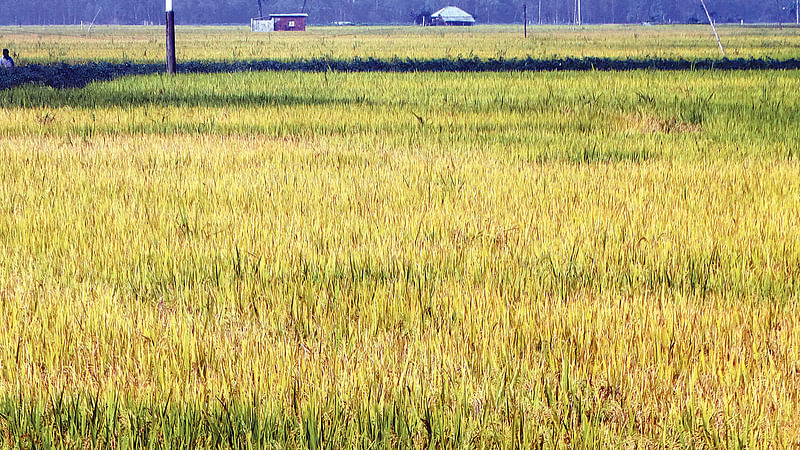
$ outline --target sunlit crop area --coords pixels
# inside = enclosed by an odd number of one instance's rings
[[[624,26],[612,25],[579,27],[530,25],[528,40],[522,37],[522,25],[480,26],[471,28],[411,27],[312,27],[305,33],[251,33],[248,27],[177,27],[177,55],[179,61],[194,60],[229,61],[247,59],[270,59],[327,58],[331,59],[374,58],[505,58],[603,57],[616,58],[717,58],[721,56],[709,26]],[[154,62],[164,60],[164,27],[95,27],[90,31],[74,27],[0,27],[0,42],[17,54],[17,60],[23,64],[60,62],[113,61]],[[800,28],[720,26],[719,32],[729,58],[800,58]]]
[[[67,91],[31,86],[0,92],[0,425],[0,441],[7,446],[131,447],[515,447],[787,447],[800,445],[800,151],[798,72],[636,72],[625,73],[385,74],[307,73],[254,73],[133,77]]]

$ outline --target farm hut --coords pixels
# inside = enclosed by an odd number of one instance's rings
[[[473,16],[460,8],[453,6],[449,6],[439,10],[431,15],[431,25],[437,26],[474,26],[475,20]]]
[[[294,31],[305,31],[308,14],[302,13],[291,13],[289,14],[272,14],[267,18],[264,17],[251,19],[251,32]]]

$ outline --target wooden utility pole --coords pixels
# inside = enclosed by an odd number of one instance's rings
[[[175,33],[174,12],[172,2],[172,0],[166,0],[166,58],[167,72],[170,74],[175,74],[177,70],[175,51]]]
[[[707,8],[706,4],[704,0],[700,0],[706,14],[719,47],[723,57],[726,57],[725,51],[722,44],[718,34],[714,23]]]
[[[262,1],[260,0],[258,0],[258,8],[259,18],[263,18],[264,17],[262,7]]]
[[[796,14],[796,24],[800,25],[800,0],[796,0],[795,10]]]
[[[523,11],[524,31],[524,37],[527,38],[527,27],[528,23],[527,14],[527,6],[526,2],[523,6]]]

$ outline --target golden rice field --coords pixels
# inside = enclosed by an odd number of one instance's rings
[[[255,73],[133,77],[68,91],[29,85],[0,93],[0,446],[26,448],[601,448],[790,448],[800,445],[800,222],[800,75],[796,72],[639,72],[433,74]]]
[[[579,27],[530,25],[528,40],[522,39],[522,26],[504,25],[466,28],[412,27],[310,27],[306,33],[251,33],[248,27],[178,27],[176,41],[178,60],[204,60],[227,61],[249,59],[271,59],[326,58],[330,59],[375,58],[514,58],[597,57],[620,58],[718,58],[721,54],[708,25],[670,26],[630,26],[612,25]],[[164,28],[135,26],[95,26],[91,32],[78,26],[50,27],[20,27],[0,26],[0,43],[17,54],[18,63],[109,61],[157,62],[164,59]],[[800,54],[800,28],[751,27],[719,26],[720,36],[730,58],[797,58]]]

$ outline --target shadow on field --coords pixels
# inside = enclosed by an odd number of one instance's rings
[[[56,90],[46,87],[37,87],[16,91],[0,92],[0,102],[7,108],[38,108],[47,107],[56,108],[67,107],[85,109],[121,107],[122,108],[133,108],[145,106],[173,107],[272,107],[315,106],[368,106],[374,103],[365,96],[345,97],[334,97],[319,93],[310,93],[306,95],[297,95],[292,93],[234,92],[225,91],[217,92],[203,92],[196,89],[177,89],[172,91],[151,84],[143,87],[136,87],[124,90],[108,90],[103,87],[87,90]]]
[[[179,73],[229,73],[255,71],[306,72],[373,72],[396,73],[421,72],[531,72],[554,71],[622,71],[645,70],[669,71],[712,70],[785,70],[800,69],[800,59],[775,60],[771,59],[700,59],[696,60],[651,58],[639,59],[586,58],[535,59],[531,58],[495,59],[466,58],[450,59],[446,58],[425,60],[396,58],[387,60],[357,58],[350,60],[318,59],[291,61],[268,60],[221,62],[190,61],[179,65]],[[146,75],[164,72],[164,64],[98,63],[73,65],[63,64],[20,66],[0,73],[0,91],[26,84],[37,84],[58,88],[81,88],[94,81],[109,81],[123,76]]]

